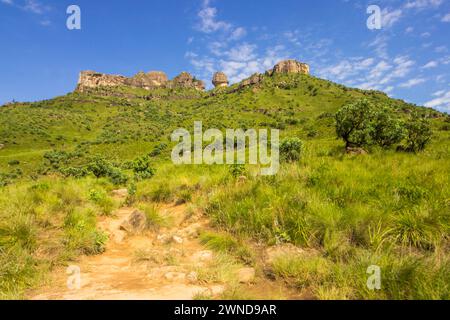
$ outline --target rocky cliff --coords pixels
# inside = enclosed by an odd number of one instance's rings
[[[310,69],[309,65],[295,60],[285,60],[278,63],[270,70],[266,71],[265,75],[270,77],[276,74],[310,74]],[[255,73],[250,77],[240,82],[239,87],[241,88],[258,84],[263,80],[264,76],[263,74]]]
[[[141,72],[130,78],[118,75],[109,75],[100,73],[93,71],[81,71],[76,91],[83,92],[90,88],[124,86],[129,86],[149,90],[157,88],[193,88],[201,91],[205,90],[205,83],[197,79],[187,72],[183,72],[172,80],[169,80],[166,74],[161,71],[152,71],[147,73]],[[278,63],[271,69],[264,73],[268,76],[272,76],[276,74],[288,73],[309,74],[310,70],[309,65],[295,60],[286,60]],[[229,82],[225,73],[221,72],[214,73],[212,82],[215,87],[224,87],[228,86]],[[264,75],[256,73],[249,78],[242,81],[238,87],[244,87],[260,83]]]
[[[204,81],[198,80],[187,72],[183,72],[172,80],[169,80],[166,74],[160,71],[152,71],[147,73],[141,72],[130,78],[118,75],[109,75],[91,71],[81,71],[76,91],[83,92],[88,89],[100,87],[106,87],[127,86],[149,90],[157,88],[193,88],[199,90],[204,90],[205,86]]]

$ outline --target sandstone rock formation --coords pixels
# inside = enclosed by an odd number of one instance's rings
[[[295,60],[285,60],[278,63],[271,69],[266,72],[265,75],[269,76],[273,76],[275,74],[309,74],[310,70],[309,65]],[[251,77],[244,80],[239,84],[239,88],[244,88],[244,87],[256,85],[262,82],[264,78],[264,74],[254,73]]]
[[[134,87],[143,88],[149,90],[154,88],[163,87],[167,85],[168,81],[167,75],[163,72],[159,71],[153,71],[148,73],[140,72],[133,77],[128,80],[127,84]]]
[[[230,84],[229,83],[228,79],[225,73],[221,72],[216,72],[213,77],[212,83],[216,88],[219,87],[226,87]]]
[[[272,69],[268,71],[269,75],[271,75],[279,73],[294,73],[305,74],[309,74],[310,70],[309,65],[300,62],[295,60],[285,60],[276,64],[273,69]]]
[[[203,90],[205,89],[205,85],[203,81],[199,80],[198,80],[190,74],[186,72],[182,72],[182,73],[174,78],[171,82],[171,87],[174,88],[180,87],[183,88],[194,88],[199,90]]]
[[[128,86],[150,90],[156,88],[193,88],[201,91],[205,90],[205,83],[197,79],[187,72],[183,72],[172,80],[168,80],[167,76],[164,72],[158,71],[154,71],[146,73],[141,72],[130,78],[118,75],[109,75],[100,73],[93,71],[84,71],[80,73],[78,85],[76,91],[83,92],[92,88],[103,87]],[[271,69],[266,72],[265,75],[256,73],[249,78],[244,80],[240,83],[238,88],[242,88],[248,86],[256,85],[262,82],[265,76],[272,76],[275,74],[295,73],[300,74],[309,74],[310,70],[309,65],[295,60],[285,60],[278,63]],[[212,83],[217,87],[225,87],[229,85],[228,77],[222,72],[216,72],[213,77]]]
[[[122,76],[116,75],[108,75],[100,73],[93,71],[82,71],[80,74],[77,89],[77,91],[83,92],[86,88],[107,87],[111,87],[115,86],[126,85],[127,78]]]
[[[142,72],[137,73],[134,77],[128,78],[123,76],[102,74],[94,71],[81,71],[76,91],[83,92],[92,88],[105,87],[128,86],[149,90],[157,88],[194,88],[198,90],[205,90],[205,85],[203,81],[195,79],[192,75],[186,72],[183,72],[172,80],[170,81],[165,73],[160,71],[154,71],[146,73]]]
[[[245,87],[247,86],[259,84],[262,80],[263,79],[263,75],[258,73],[254,73],[250,78],[243,80],[240,84],[240,88]]]

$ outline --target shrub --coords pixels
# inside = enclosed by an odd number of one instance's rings
[[[405,149],[410,152],[418,152],[424,150],[427,144],[431,141],[432,135],[432,131],[430,123],[428,120],[422,117],[417,114],[413,114],[409,121],[406,124],[407,133]]]
[[[135,177],[136,180],[140,180],[149,179],[154,176],[155,172],[155,169],[150,166],[150,162],[148,157],[144,156],[133,161],[133,165],[132,167]]]
[[[343,139],[346,144],[346,147],[363,147],[372,143],[373,125],[373,121],[375,113],[373,104],[366,99],[362,99],[354,103],[349,104],[340,109],[336,114],[336,130],[337,136]]]
[[[280,145],[280,155],[283,160],[290,162],[297,161],[300,159],[302,151],[303,151],[303,143],[300,139],[296,138],[289,138],[283,140]]]
[[[68,177],[81,178],[86,176],[90,173],[89,172],[86,168],[82,167],[81,168],[73,167],[69,167],[67,168],[63,168],[59,171],[66,177]]]
[[[155,157],[161,154],[161,152],[168,146],[164,143],[160,143],[160,144],[154,147],[154,148],[149,154],[150,157]]]
[[[128,179],[127,175],[124,174],[120,169],[116,167],[108,161],[102,158],[96,158],[87,165],[87,170],[92,173],[95,177],[99,178],[104,177],[108,177],[113,184],[118,185],[122,185],[127,183]]]
[[[245,165],[241,164],[234,164],[230,166],[229,169],[230,174],[235,178],[239,177],[244,175],[246,171]]]
[[[12,160],[8,162],[8,165],[13,166],[19,165],[20,163],[20,161],[16,160]]]
[[[382,147],[386,148],[398,143],[403,139],[405,130],[402,122],[398,119],[394,118],[390,110],[385,107],[376,113],[374,121],[372,137],[373,142]]]
[[[87,168],[96,178],[106,177],[110,175],[112,169],[112,165],[109,162],[102,158],[95,158],[93,161],[88,164]]]

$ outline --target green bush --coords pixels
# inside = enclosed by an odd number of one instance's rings
[[[19,165],[20,163],[20,161],[16,160],[12,160],[8,162],[8,165],[13,166]]]
[[[405,130],[403,122],[393,116],[392,112],[388,108],[384,108],[377,112],[376,111],[373,127],[372,139],[374,143],[384,148],[387,148],[399,142],[403,139]]]
[[[363,147],[372,143],[372,137],[374,129],[373,124],[375,113],[374,107],[372,103],[365,99],[363,99],[356,102],[348,104],[339,110],[335,115],[336,121],[336,130],[337,136],[343,139],[346,144],[346,147]]]
[[[113,184],[118,185],[122,185],[127,183],[128,179],[127,175],[108,161],[102,158],[96,158],[88,164],[87,169],[90,172],[96,177],[99,178],[104,177],[108,177]]]
[[[133,161],[133,163],[132,167],[135,177],[136,180],[140,180],[149,179],[153,177],[155,173],[155,169],[151,167],[149,158],[146,156],[144,156]]]
[[[239,177],[244,175],[246,171],[246,169],[245,165],[241,164],[232,164],[234,165],[230,165],[229,170],[230,174],[235,178]]]
[[[300,139],[296,138],[289,138],[282,140],[282,141],[280,145],[280,156],[284,161],[291,162],[298,161],[301,157],[302,152],[304,147],[303,143]]]
[[[426,146],[431,140],[432,136],[432,132],[431,125],[428,119],[426,119],[417,114],[413,114],[412,116],[406,124],[407,133],[405,149],[410,152],[418,152],[424,150]]]

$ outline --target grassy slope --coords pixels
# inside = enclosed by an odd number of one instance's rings
[[[44,102],[0,108],[0,143],[7,145],[0,153],[0,173],[8,173],[20,168],[24,174],[15,183],[1,191],[4,201],[0,201],[3,239],[15,234],[11,229],[19,215],[24,227],[17,237],[31,240],[2,242],[1,258],[4,262],[14,256],[19,261],[2,268],[0,286],[6,297],[18,297],[35,277],[38,267],[64,261],[78,252],[95,251],[101,238],[90,224],[88,230],[79,234],[91,240],[70,239],[72,224],[64,222],[74,209],[103,211],[108,196],[98,204],[91,200],[90,189],[111,190],[112,186],[105,182],[88,179],[70,182],[77,190],[79,201],[67,209],[49,204],[64,202],[66,191],[60,191],[61,199],[47,198],[66,183],[62,178],[39,178],[39,169],[46,166],[42,156],[48,150],[80,151],[78,157],[71,160],[69,166],[86,162],[90,156],[101,154],[117,162],[133,159],[149,152],[161,142],[169,144],[170,132],[181,126],[192,130],[194,120],[202,120],[205,128],[244,128],[273,127],[280,128],[282,137],[298,136],[306,142],[305,154],[299,163],[283,166],[278,176],[270,178],[253,176],[256,168],[248,168],[249,181],[238,187],[224,166],[173,167],[168,160],[170,146],[154,161],[158,171],[153,179],[138,184],[136,198],[140,201],[170,201],[180,199],[190,201],[210,215],[217,225],[242,241],[261,241],[267,244],[290,242],[317,253],[309,259],[292,257],[277,260],[271,269],[277,277],[302,291],[307,290],[319,298],[448,298],[450,269],[449,258],[450,205],[449,201],[450,143],[443,116],[433,120],[435,135],[432,143],[425,152],[417,155],[374,149],[369,156],[353,157],[342,154],[343,143],[335,138],[333,113],[350,101],[363,97],[394,107],[404,117],[416,107],[378,93],[351,89],[308,76],[284,75],[266,79],[262,85],[235,91],[237,86],[208,93],[160,90],[152,92],[127,88],[102,90],[85,94],[76,93]],[[371,292],[365,287],[367,267],[372,264],[380,265],[384,273],[383,291]],[[63,245],[56,251],[59,258],[46,254],[42,260],[35,253],[49,246],[39,235],[58,229],[58,239]],[[56,181],[47,188],[45,197],[37,196],[32,191],[23,196],[20,190],[35,190],[38,184]],[[14,206],[7,200],[11,191],[17,197],[32,197],[26,201],[17,201]],[[42,224],[42,216],[55,214],[61,218]],[[84,211],[76,219],[90,219],[91,213]],[[437,112],[420,107],[420,111],[439,116]],[[18,160],[20,165],[11,165],[11,160]],[[43,206],[39,212],[31,208]],[[19,279],[20,286],[11,280]],[[29,181],[30,176],[39,181]]]

